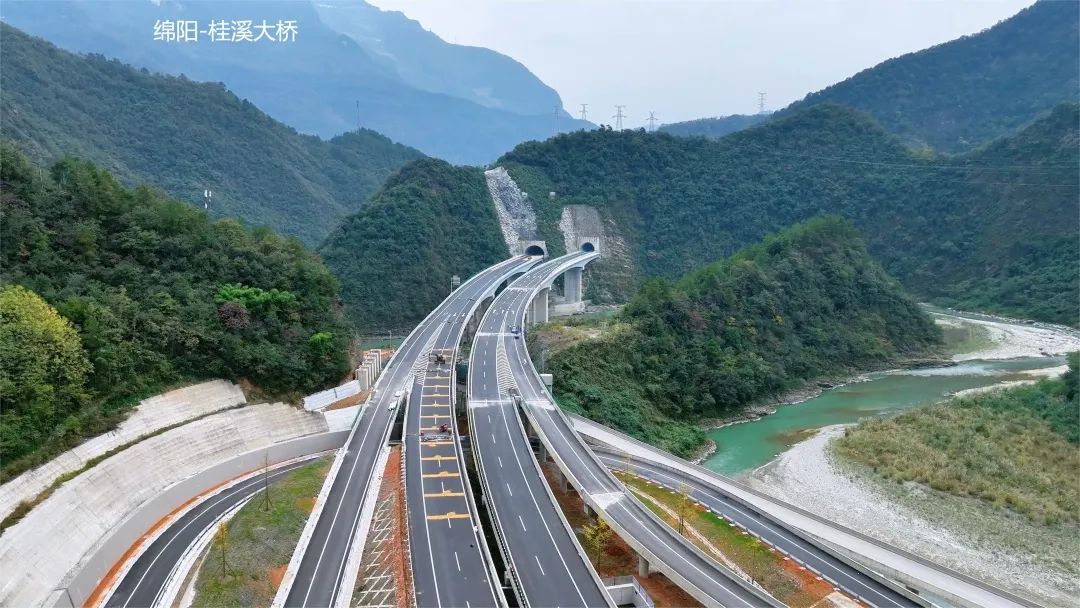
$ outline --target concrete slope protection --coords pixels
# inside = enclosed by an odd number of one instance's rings
[[[337,473],[326,481],[331,485],[312,529],[307,543],[301,542],[297,549],[301,553],[294,577],[284,580],[278,595],[286,606],[309,606],[325,608],[343,600],[339,593],[347,562],[357,536],[366,500],[376,497],[378,488],[371,487],[379,454],[387,440],[401,397],[394,394],[410,386],[416,361],[426,354],[425,346],[443,330],[448,315],[460,315],[511,276],[524,271],[537,260],[525,256],[517,256],[488,268],[464,283],[445,300],[419,325],[412,331],[387,365],[375,388],[375,394],[362,409],[345,446],[338,454]]]
[[[577,489],[586,503],[603,514],[614,530],[635,549],[648,565],[654,566],[705,605],[741,608],[782,605],[769,595],[710,558],[654,515],[623,486],[594,455],[574,430],[536,373],[522,338],[507,345],[510,376],[517,386],[527,417],[560,467]],[[514,284],[531,284],[529,294],[533,295],[567,269],[582,266],[598,254],[578,254],[579,258],[558,266],[535,269]],[[523,325],[530,298],[525,298],[512,313],[513,323]],[[542,278],[532,284],[538,274]]]
[[[613,448],[624,455],[630,453],[635,461],[650,463],[651,467],[667,473],[692,478],[717,491],[723,496],[742,505],[764,520],[781,523],[789,530],[800,530],[806,539],[866,571],[878,573],[924,595],[931,602],[973,608],[995,607],[1012,608],[1039,606],[1037,602],[998,588],[826,519],[758,491],[708,469],[688,462],[657,448],[585,418],[573,415],[568,417],[580,434],[590,440]]]
[[[584,553],[547,486],[547,482],[537,464],[511,394],[512,380],[507,374],[506,343],[520,339],[520,331],[512,331],[514,311],[527,305],[533,288],[537,285],[541,275],[531,275],[517,280],[494,300],[480,324],[471,351],[468,382],[470,443],[477,460],[484,496],[512,582],[523,606],[595,607],[612,605],[611,600]],[[543,264],[545,268],[557,266],[564,258]]]
[[[291,472],[307,464],[308,459],[290,463],[267,472],[265,476],[257,475],[208,496],[198,505],[170,524],[135,561],[104,605],[111,608],[145,607],[161,605],[167,583],[176,575],[176,570],[191,546],[226,513],[232,510],[263,490],[265,484],[274,482]]]
[[[456,351],[469,313],[454,309],[445,314],[443,328],[425,353],[429,361],[417,363],[422,369],[416,376],[409,394],[404,437],[405,473],[410,553],[415,604],[422,607],[490,607],[506,605],[495,575],[470,495],[470,488],[456,430],[454,406]]]
[[[670,470],[665,470],[647,461],[616,451],[593,447],[593,452],[612,470],[627,470],[668,489],[685,488],[688,497],[750,533],[830,582],[836,587],[864,603],[878,608],[911,607],[924,605],[904,595],[888,585],[835,557],[778,523],[763,517],[745,505],[692,477]]]

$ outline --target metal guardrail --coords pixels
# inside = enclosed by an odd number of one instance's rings
[[[1029,599],[1004,590],[880,540],[822,517],[804,509],[771,496],[704,467],[678,458],[617,430],[611,429],[575,414],[565,414],[569,419],[604,428],[606,432],[639,446],[646,452],[658,453],[697,473],[698,479],[705,477],[720,488],[725,484],[781,508],[786,509],[865,542],[989,592],[1020,605],[1038,608],[1039,604]],[[795,533],[808,542],[812,543],[856,568],[866,568],[865,564],[857,564],[837,554],[829,541],[812,535],[793,524],[782,523],[782,527]],[[750,507],[751,511],[780,524],[775,517],[762,513],[760,508]],[[726,496],[745,505],[746,501],[721,490]],[[654,464],[671,467],[654,461]]]

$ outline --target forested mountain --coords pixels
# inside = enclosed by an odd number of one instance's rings
[[[819,103],[836,103],[870,112],[885,128],[913,146],[927,145],[944,153],[964,152],[1010,132],[1058,104],[1078,100],[1080,88],[1080,3],[1073,1],[1043,0],[985,31],[886,61],[813,94],[777,113],[776,117],[791,115]]]
[[[6,405],[0,417],[0,456],[4,475],[35,463],[111,426],[133,401],[181,381],[220,377],[246,382],[270,395],[298,394],[335,382],[347,373],[350,332],[339,312],[338,284],[319,258],[294,239],[286,239],[266,228],[247,229],[234,220],[211,221],[205,213],[144,187],[128,191],[107,172],[86,162],[67,158],[46,171],[31,165],[11,144],[0,143],[0,286],[0,400]]]
[[[558,224],[564,205],[583,204],[595,206],[604,222],[610,244],[626,252],[629,274],[592,272],[588,281],[590,297],[624,302],[646,276],[675,277],[724,256],[775,231],[821,214],[837,214],[852,220],[884,267],[918,296],[947,304],[1077,325],[1080,255],[1075,233],[1079,220],[1077,177],[1080,108],[1067,103],[1015,134],[962,157],[939,157],[909,150],[865,113],[825,104],[715,140],[607,129],[563,135],[547,141],[522,144],[499,160],[529,196],[553,254],[563,250]],[[437,256],[435,248],[390,253],[343,234],[334,245],[355,252],[358,263],[375,268]],[[347,304],[365,311],[403,296],[372,284],[362,298],[348,297]],[[481,176],[475,172],[476,187],[456,201],[474,214],[489,213],[491,198],[479,188]],[[429,165],[408,190],[421,197],[450,167]],[[368,215],[371,233],[399,230],[388,218]],[[433,299],[443,283],[418,286],[405,297]],[[495,223],[471,233],[498,242],[502,237]],[[394,313],[392,325],[418,321],[419,316]],[[461,272],[478,267],[479,259],[463,264]],[[394,224],[412,223],[408,217],[394,216]],[[394,187],[405,190],[404,174]]]
[[[768,119],[770,115],[766,114],[743,115],[737,114],[725,116],[699,119],[661,125],[658,130],[665,133],[678,136],[702,136],[715,139],[760,123]]]
[[[341,217],[356,210],[392,171],[409,160],[423,156],[370,130],[349,133],[328,141],[298,134],[216,84],[199,84],[184,78],[151,74],[98,56],[81,57],[25,34],[5,24],[0,24],[0,53],[3,57],[2,85],[0,89],[1,135],[16,142],[34,160],[48,165],[68,154],[87,159],[104,167],[126,184],[152,183],[166,190],[171,196],[201,206],[205,188],[213,191],[211,215],[242,218],[254,224],[269,226],[313,244],[325,236]]]
[[[934,324],[870,256],[851,224],[837,217],[813,219],[742,250],[727,259],[693,271],[674,284],[663,278],[647,281],[618,316],[624,326],[597,339],[585,341],[555,354],[547,365],[555,380],[554,391],[561,406],[618,428],[661,447],[686,455],[704,440],[693,424],[702,418],[730,415],[752,401],[768,398],[817,377],[883,365],[900,357],[922,354],[940,339]]]
[[[349,217],[328,237],[319,250],[328,265],[341,280],[343,299],[348,302],[347,313],[357,326],[369,329],[407,328],[425,316],[448,294],[452,274],[460,275],[463,280],[482,269],[509,256],[481,170],[469,167],[455,167],[441,160],[426,159],[409,164],[394,175],[360,212]]]
[[[360,1],[327,3],[304,0],[157,0],[60,0],[45,2],[5,0],[0,15],[6,22],[72,51],[101,54],[144,68],[201,81],[220,82],[270,116],[302,132],[329,138],[362,126],[435,156],[460,163],[483,164],[522,141],[550,136],[555,126],[553,107],[563,107],[557,94],[516,61],[490,51],[451,45],[397,13],[385,13]],[[268,35],[275,37],[277,21],[297,23],[295,41],[213,42],[202,32],[198,41],[180,42],[154,40],[156,21],[195,21],[204,33],[212,21],[249,21],[272,24]],[[568,130],[592,126],[561,112],[560,128]],[[262,33],[253,26],[252,37]]]

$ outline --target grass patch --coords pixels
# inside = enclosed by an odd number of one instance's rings
[[[1033,522],[1046,525],[1080,521],[1080,484],[1075,473],[1080,469],[1080,452],[1076,444],[1077,422],[1080,417],[1075,390],[1075,371],[1060,380],[1045,380],[1034,386],[1025,386],[953,400],[910,411],[888,419],[870,420],[849,429],[831,447],[840,458],[866,467],[879,477],[899,483],[913,482],[947,494],[981,500],[1002,511],[1024,515]],[[1075,370],[1076,360],[1072,357],[1069,365]]]
[[[269,606],[280,583],[283,565],[287,565],[310,513],[314,497],[318,495],[331,463],[330,457],[323,457],[284,476],[270,486],[271,507],[266,511],[263,493],[259,493],[228,522],[225,542],[225,563],[224,574],[222,567],[222,538],[215,537],[198,575],[193,607]]]
[[[786,567],[782,556],[775,553],[754,536],[746,534],[722,518],[696,505],[685,516],[686,525],[704,535],[713,546],[780,601],[794,608],[812,607],[833,589],[816,584],[811,575],[799,576]],[[660,505],[677,511],[680,497],[676,492],[647,483],[644,479],[621,472],[615,474],[627,485],[647,497],[641,501],[662,519],[677,530],[679,524],[674,517]],[[708,553],[712,553],[709,548],[688,532],[686,537]]]

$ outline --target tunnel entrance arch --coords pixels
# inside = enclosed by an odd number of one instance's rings
[[[580,249],[584,252],[595,252],[595,246],[590,242],[586,241],[586,242],[581,243]]]
[[[530,245],[525,249],[524,254],[532,256],[545,256],[545,251],[541,246],[537,245]]]

